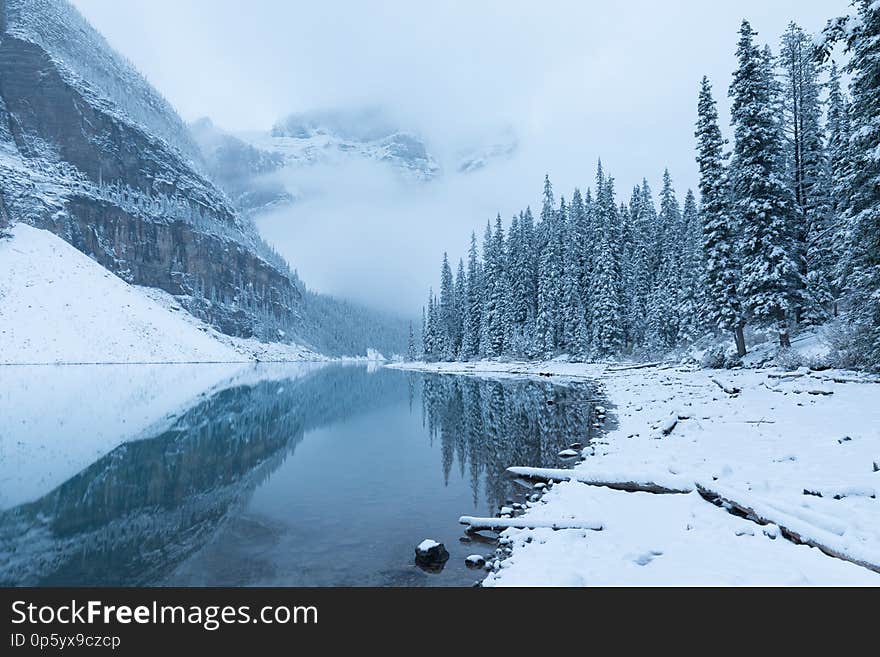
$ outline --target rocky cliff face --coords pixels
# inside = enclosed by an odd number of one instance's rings
[[[205,165],[188,129],[170,106],[65,0],[0,0],[0,223],[20,221],[51,230],[130,283],[160,288],[179,297],[185,308],[231,335],[276,339],[282,335],[295,335],[300,318],[301,292],[285,262],[260,239],[251,221],[237,214],[225,195],[202,173]]]

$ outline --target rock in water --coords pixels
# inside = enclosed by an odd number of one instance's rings
[[[478,569],[483,568],[486,562],[484,557],[478,554],[473,554],[466,557],[465,562],[467,567],[471,569]]]
[[[450,555],[443,544],[431,539],[425,539],[415,548],[415,563],[421,568],[429,572],[438,572],[442,570]]]

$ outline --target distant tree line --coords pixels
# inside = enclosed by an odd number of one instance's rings
[[[505,356],[546,359],[563,353],[577,359],[599,359],[621,355],[643,357],[661,355],[712,333],[730,332],[740,356],[746,353],[744,329],[747,325],[775,332],[781,349],[789,348],[791,332],[835,320],[843,365],[880,368],[880,3],[854,0],[853,14],[831,21],[818,41],[792,22],[782,37],[778,56],[756,42],[757,33],[743,20],[736,51],[738,65],[730,84],[732,147],[727,153],[709,80],[702,79],[697,102],[696,145],[700,199],[689,189],[680,205],[669,171],[664,172],[658,205],[646,180],[633,189],[626,203],[616,200],[614,180],[598,163],[594,187],[557,199],[547,176],[537,218],[529,207],[518,213],[505,229],[500,215],[485,228],[481,250],[473,233],[469,253],[454,268],[444,253],[438,293],[431,290],[423,310],[421,348],[410,346],[411,356],[434,360],[465,360]],[[829,56],[838,41],[850,57],[841,71]],[[851,77],[848,92],[841,81],[844,71]]]

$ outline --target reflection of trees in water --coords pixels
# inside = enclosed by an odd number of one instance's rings
[[[422,406],[432,440],[439,436],[444,476],[447,480],[456,460],[463,476],[468,471],[475,503],[479,500],[481,476],[484,480],[485,495],[490,505],[499,505],[509,497],[510,483],[504,472],[510,465],[561,466],[557,453],[574,442],[586,443],[594,436],[593,389],[585,384],[562,387],[531,381],[494,381],[471,378],[435,375],[423,377]]]
[[[222,390],[191,408],[153,438],[123,444],[39,500],[0,513],[0,585],[97,585],[150,584],[159,580],[185,558],[203,546],[229,514],[246,502],[254,488],[274,472],[302,438],[304,431],[398,400],[406,393],[406,380],[380,372],[369,374],[362,368],[330,368],[318,370],[300,379],[268,381]]]

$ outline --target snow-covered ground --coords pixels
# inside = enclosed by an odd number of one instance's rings
[[[430,364],[408,363],[392,367],[496,377],[552,375],[554,382],[587,378],[599,382],[613,405],[618,427],[584,450],[584,459],[571,474],[578,479],[611,482],[649,482],[693,492],[681,494],[626,492],[573,481],[558,482],[523,516],[538,523],[602,524],[602,531],[535,529],[508,529],[504,535],[514,549],[485,580],[487,586],[505,585],[850,584],[880,585],[880,573],[782,538],[780,526],[848,558],[880,567],[880,382],[876,377],[837,370],[785,372],[777,369],[702,370],[673,364],[628,369],[625,365],[483,362]],[[770,524],[760,524],[731,514],[705,500],[696,490],[697,484],[754,511]]]
[[[322,356],[298,345],[268,344],[223,335],[184,311],[172,297],[158,290],[133,286],[114,275],[52,233],[18,223],[11,230],[12,238],[0,238],[0,364],[93,363],[141,363],[222,362],[327,360]]]

